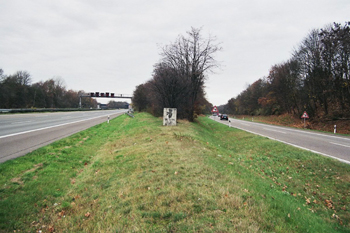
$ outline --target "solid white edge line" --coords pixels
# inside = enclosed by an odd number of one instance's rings
[[[256,122],[247,121],[235,118],[233,118],[233,120],[246,122],[247,123],[262,125],[266,126],[267,127],[276,128],[281,129],[281,128],[288,131],[301,132],[305,133],[306,134],[319,135],[317,136],[329,137],[333,139],[336,138],[346,140],[350,140],[350,138],[342,137],[337,136],[333,134],[334,135],[328,134],[322,134],[314,132],[310,132],[305,130],[305,131],[301,129],[294,129],[281,126],[279,126],[267,124]]]
[[[58,127],[62,126],[76,123],[85,121],[90,120],[97,119],[95,118],[105,117],[109,115],[113,115],[111,114],[108,114],[100,116],[87,119],[77,121],[73,122],[67,123],[62,124],[48,127],[26,131],[12,134],[1,136],[0,135],[0,139],[23,134],[34,132],[47,129]],[[115,114],[117,114],[116,112]]]
[[[349,161],[332,156],[324,153],[313,150],[303,147],[290,143],[268,136],[253,132],[242,128],[231,126],[231,128],[236,128],[253,134],[264,137],[269,138],[269,139],[284,143],[285,144],[290,145],[297,148],[305,150],[322,155],[338,160],[345,163],[350,164],[350,161]]]
[[[350,146],[337,143],[331,142],[330,143],[332,144],[341,146],[350,148]]]

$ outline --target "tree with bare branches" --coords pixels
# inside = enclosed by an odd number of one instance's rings
[[[190,122],[194,120],[194,113],[196,108],[195,104],[199,94],[202,90],[208,73],[213,72],[213,70],[219,66],[218,62],[215,60],[214,55],[222,49],[219,44],[215,44],[215,38],[210,36],[206,39],[201,36],[201,29],[191,28],[191,31],[187,31],[187,36],[180,35],[175,42],[162,48],[162,63],[171,69],[175,71],[178,78],[184,80],[181,82],[187,83],[189,89],[186,102],[188,103],[186,110],[187,112],[187,118]]]

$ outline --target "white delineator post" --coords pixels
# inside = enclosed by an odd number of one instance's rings
[[[108,114],[108,119],[107,123],[109,124],[109,122],[110,116]]]
[[[336,125],[334,125],[334,134],[336,134]]]

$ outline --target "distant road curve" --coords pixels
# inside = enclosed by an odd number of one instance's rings
[[[107,122],[108,118],[112,119],[128,111],[124,109],[122,110],[115,110],[76,112],[43,113],[0,115],[0,163],[22,156],[32,151],[55,141],[91,127],[103,122]]]
[[[239,129],[275,140],[303,149],[339,160],[346,163],[350,164],[350,137],[343,136],[326,133],[317,132],[273,125],[259,123],[241,120],[230,118],[230,122],[225,120],[221,121],[218,116],[211,116],[210,118],[217,121],[235,128]]]

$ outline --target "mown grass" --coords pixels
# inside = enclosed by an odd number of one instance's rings
[[[110,121],[110,124],[102,124],[40,149],[26,156],[0,164],[0,231],[7,232],[11,231],[76,232],[349,232],[350,228],[350,179],[349,166],[340,162],[222,125],[202,116],[195,124],[182,121],[175,127],[162,127],[162,120],[142,113],[133,118],[122,116]]]

